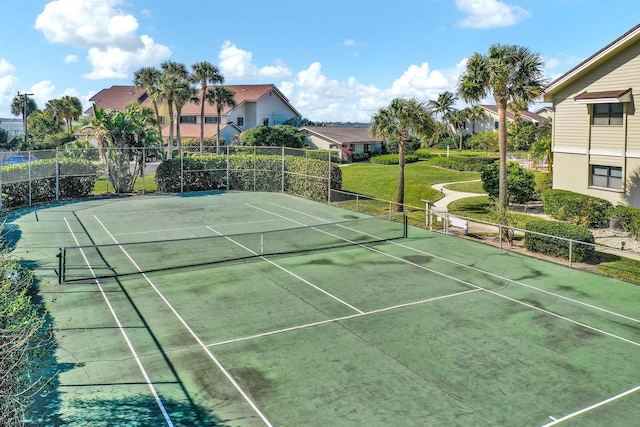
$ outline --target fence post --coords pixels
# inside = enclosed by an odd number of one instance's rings
[[[2,190],[2,167],[0,164],[0,209],[2,209]]]
[[[503,225],[501,224],[499,224],[499,249],[503,249],[503,241],[502,243],[503,237]]]
[[[230,187],[230,147],[228,144],[226,147],[226,191],[229,191]]]
[[[331,203],[331,190],[332,186],[331,185],[332,181],[331,180],[332,170],[332,166],[331,151],[330,150],[326,153],[328,153],[328,160],[327,158],[328,166],[328,203]]]
[[[283,144],[281,151],[281,192],[284,193],[285,191],[285,148]]]
[[[572,268],[572,260],[573,244],[573,240],[569,240],[569,268]]]
[[[55,175],[55,187],[56,201],[59,201],[60,185],[60,171],[59,152],[59,148],[56,148]]]

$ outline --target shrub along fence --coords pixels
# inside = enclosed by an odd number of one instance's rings
[[[178,150],[179,157],[150,164],[157,168],[155,177],[158,191],[164,193],[176,193],[222,189],[231,190],[285,192],[320,201],[328,201],[331,189],[340,189],[342,185],[341,171],[336,162],[335,153],[328,151],[308,150],[279,147],[233,147],[225,146],[220,154],[201,155]],[[97,149],[82,149],[82,151],[50,150],[27,152],[25,158],[33,160],[11,165],[3,165],[0,169],[0,192],[2,196],[0,208],[11,208],[27,206],[37,203],[83,198],[92,195],[96,181],[102,177],[109,183],[109,169],[100,158],[109,159],[110,150],[105,150],[101,157]],[[148,155],[136,156],[131,152],[130,176],[137,171],[151,170],[146,160],[156,153],[157,149],[150,149]],[[4,160],[18,154],[14,152],[0,152],[0,159]],[[137,164],[133,159],[140,159],[141,164]]]

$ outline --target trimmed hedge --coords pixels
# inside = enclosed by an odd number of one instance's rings
[[[56,159],[48,159],[33,162],[7,166],[2,166],[2,207],[14,207],[25,206],[29,204],[29,194],[31,194],[31,203],[56,201]],[[59,186],[59,199],[70,199],[83,198],[92,194],[96,179],[97,166],[89,161],[69,159],[60,159],[59,164],[60,181]]]
[[[583,226],[553,221],[538,220],[528,222],[525,226],[526,231],[524,239],[525,248],[531,251],[562,258],[569,259],[569,254],[570,240],[582,242],[584,243],[572,242],[572,261],[580,262],[592,260],[595,254],[594,237],[590,230]],[[546,235],[556,236],[560,238],[546,236]]]
[[[399,164],[399,154],[387,154],[383,155],[375,156],[371,158],[371,163],[389,165],[395,165]],[[405,157],[405,164],[419,161],[419,157],[414,154],[406,154]]]
[[[497,158],[489,157],[450,156],[448,157],[441,156],[433,156],[428,161],[428,165],[455,170],[464,171],[482,171],[486,165],[492,164],[498,160]]]
[[[547,189],[542,192],[543,209],[545,213],[559,220],[594,228],[603,228],[608,227],[613,206],[609,201],[595,197],[569,191],[565,190],[551,189]]]
[[[327,200],[328,196],[326,179],[314,179],[313,177],[326,177],[328,161],[289,155],[284,156],[284,164],[282,155],[233,154],[228,157],[229,165],[228,184],[227,180],[227,155],[194,156],[164,160],[158,167],[155,175],[158,191],[171,193],[214,190],[227,187],[231,190],[249,191],[282,192],[283,180],[282,172],[284,166],[284,188],[286,192],[305,196],[314,200]],[[341,169],[331,162],[331,179],[332,189],[341,189],[342,185]]]

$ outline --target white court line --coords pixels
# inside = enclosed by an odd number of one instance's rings
[[[80,249],[81,254],[94,279],[99,291],[108,307],[111,314],[124,338],[126,343],[136,362],[148,386],[168,425],[173,427],[174,425],[160,397],[143,365],[141,360],[120,321],[100,282],[97,278],[94,270],[91,266],[84,252],[84,250]],[[80,246],[79,242],[66,217],[65,216],[64,220],[77,246]]]
[[[227,240],[246,250],[250,253],[254,255],[259,257],[265,261],[287,273],[306,284],[355,311],[361,314],[364,312],[334,295],[303,278],[300,276],[270,260],[247,247],[232,239],[231,236],[227,236],[210,227],[206,227],[220,236],[222,236]]]
[[[291,327],[243,337],[213,343],[208,345],[210,347],[223,345],[279,334],[287,332],[300,330],[312,327],[351,319],[380,313],[397,309],[426,303],[448,298],[459,296],[470,293],[482,291],[479,289],[473,289],[469,290],[447,295],[440,296],[418,301],[411,302],[360,313],[309,323]]]
[[[637,323],[640,323],[640,319],[638,319],[597,306],[568,297],[546,290],[512,279],[471,266],[424,251],[404,245],[395,241],[388,241],[392,244],[425,255],[474,271],[476,271],[487,275],[493,277],[537,291],[577,304],[599,311]],[[269,204],[285,209],[290,210],[299,214],[305,215],[311,218],[329,223],[330,221],[286,207],[269,202]]]
[[[161,232],[161,233],[165,234],[172,231],[187,231],[196,230],[200,229],[207,228],[207,226],[196,226],[192,227],[167,228],[150,230],[119,233],[113,233],[114,236],[126,236],[141,235]],[[244,225],[259,223],[278,222],[282,220],[276,219],[269,220],[253,221],[249,223],[245,222],[238,222],[230,223],[218,224],[218,226]]]
[[[640,385],[624,392],[592,405],[557,419],[549,417],[554,420],[550,423],[545,424],[541,427],[549,427],[554,426],[558,424],[573,418],[584,413],[588,412],[601,406],[603,406],[616,400],[639,391],[640,391]]]
[[[358,244],[358,246],[391,258],[404,263],[414,266],[418,268],[438,275],[457,282],[474,288],[483,290],[486,292],[499,297],[547,314],[593,331],[622,341],[636,346],[640,347],[640,343],[617,335],[591,326],[586,324],[561,315],[514,298],[509,297],[500,293],[458,278],[407,260],[391,254],[386,253],[375,248],[362,244]],[[261,208],[253,207],[255,208],[274,215],[281,216],[278,214],[270,212]],[[292,220],[292,222],[302,224],[298,221]],[[411,249],[405,246],[406,249]]]
[[[248,395],[231,375],[211,352],[204,343],[192,329],[184,319],[170,303],[146,274],[145,274],[134,260],[98,218],[97,216],[93,216],[97,221],[116,244],[118,244],[123,253],[131,262],[157,294],[190,334],[228,380],[240,394],[264,423],[267,426],[272,427],[271,423]]]

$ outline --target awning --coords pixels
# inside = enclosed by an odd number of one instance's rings
[[[630,87],[629,89],[608,91],[590,92],[585,91],[575,97],[574,100],[576,103],[587,104],[614,103],[618,103],[631,102],[632,89]]]

